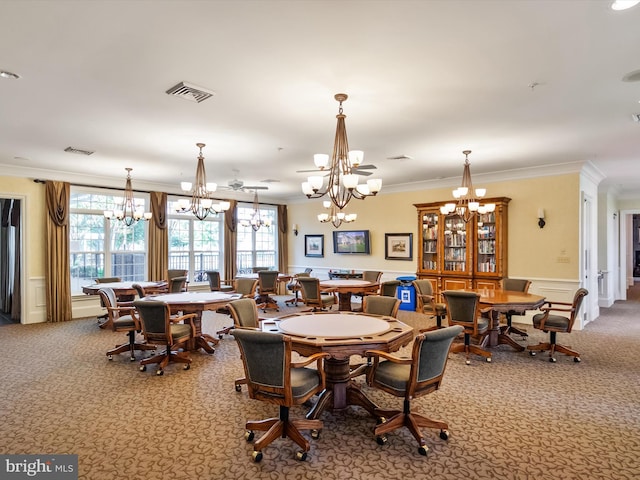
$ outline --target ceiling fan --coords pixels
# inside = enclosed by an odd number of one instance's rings
[[[367,176],[372,175],[373,172],[367,170],[374,170],[378,168],[374,165],[368,164],[366,165],[361,165],[352,168],[352,173],[360,175]],[[320,169],[298,170],[295,172],[297,173],[326,172],[328,175],[330,168],[328,167],[322,170]]]
[[[239,170],[234,169],[234,179],[229,181],[226,186],[222,186],[221,188],[230,190],[235,191],[240,191],[244,192],[247,191],[264,190],[268,190],[269,188],[268,186],[258,185],[245,185],[243,180],[238,179]]]

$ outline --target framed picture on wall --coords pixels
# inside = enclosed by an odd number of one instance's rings
[[[385,259],[390,260],[404,260],[411,261],[413,257],[412,250],[412,233],[387,233],[385,236]]]
[[[322,233],[317,235],[305,235],[305,257],[324,257],[324,236]]]

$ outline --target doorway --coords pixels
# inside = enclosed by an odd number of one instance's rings
[[[21,211],[22,203],[20,199],[12,198],[0,198],[0,321],[0,325],[21,322],[22,313],[21,268],[21,260],[22,242]]]

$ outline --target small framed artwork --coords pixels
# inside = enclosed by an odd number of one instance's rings
[[[305,235],[305,257],[324,257],[324,236],[322,233],[317,235]]]
[[[412,246],[412,241],[413,233],[387,233],[385,236],[385,259],[392,260],[405,260],[409,261],[413,259]]]

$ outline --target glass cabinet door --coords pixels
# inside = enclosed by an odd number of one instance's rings
[[[444,218],[444,247],[444,260],[443,271],[448,272],[468,272],[467,257],[467,239],[466,224],[460,216],[456,215],[452,215]]]
[[[496,273],[496,254],[497,250],[496,239],[496,219],[495,212],[492,212],[478,215],[477,224],[477,257],[476,272],[481,273]]]
[[[434,271],[438,270],[438,227],[439,215],[436,213],[424,213],[422,216],[422,270],[427,270]]]

